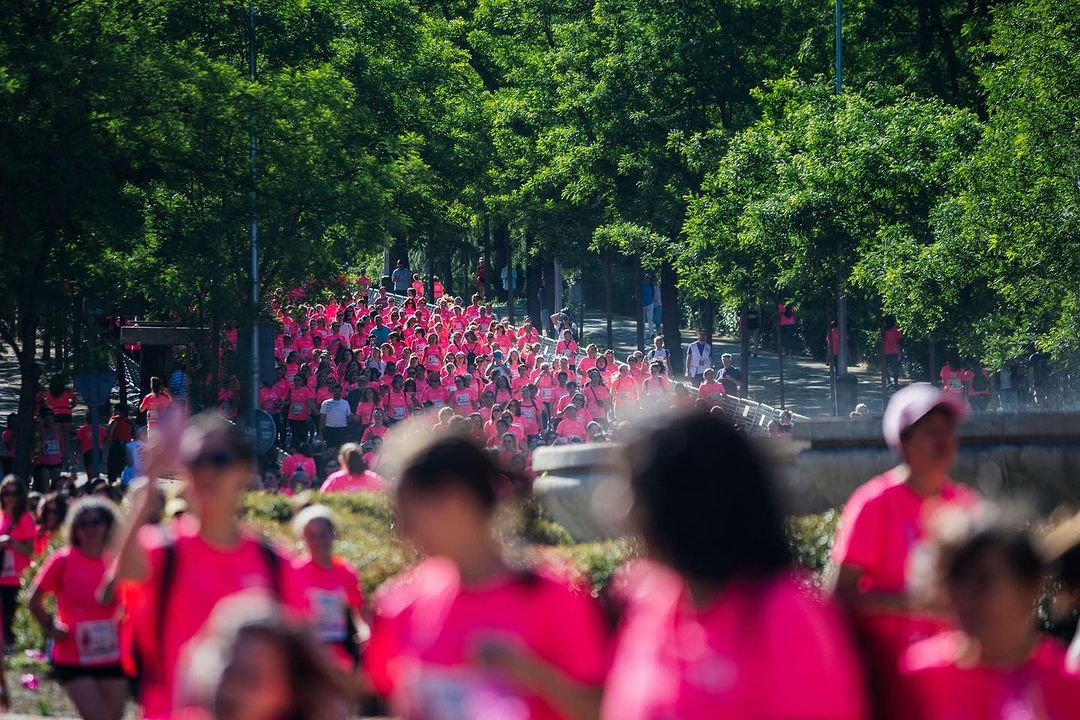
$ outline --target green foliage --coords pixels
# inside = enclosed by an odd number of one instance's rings
[[[798,565],[811,571],[819,577],[827,570],[840,514],[838,510],[833,509],[818,515],[795,516],[789,519],[789,532],[792,547]]]

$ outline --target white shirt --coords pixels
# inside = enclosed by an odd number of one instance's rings
[[[701,343],[695,342],[688,345],[687,350],[689,360],[687,371],[687,375],[692,377],[698,375],[703,374],[704,370],[711,367],[711,346],[707,343]]]
[[[326,417],[326,427],[340,428],[348,426],[348,417],[350,413],[350,405],[346,399],[337,400],[331,399],[324,400],[320,407],[320,413]]]

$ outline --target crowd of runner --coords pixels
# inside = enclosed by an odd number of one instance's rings
[[[145,459],[145,476],[132,485],[125,514],[101,494],[86,495],[66,509],[60,496],[48,496],[33,510],[23,484],[11,475],[2,484],[4,587],[16,587],[36,556],[41,564],[29,579],[27,609],[47,634],[53,671],[83,718],[119,719],[132,692],[146,718],[345,718],[361,709],[409,718],[684,718],[997,720],[1074,718],[1080,705],[1080,641],[1067,650],[1080,607],[1080,535],[1073,520],[1045,536],[1003,515],[973,490],[948,479],[965,406],[936,388],[918,383],[897,393],[885,414],[883,434],[903,463],[859,488],[844,508],[832,554],[835,577],[822,587],[794,562],[783,511],[783,490],[746,436],[714,413],[689,409],[643,419],[626,437],[625,525],[642,539],[642,556],[617,571],[600,600],[565,570],[513,559],[496,530],[496,514],[510,469],[463,425],[433,433],[403,460],[392,486],[398,528],[418,549],[422,558],[367,599],[360,590],[364,570],[336,556],[337,522],[328,507],[309,503],[296,514],[292,528],[302,550],[295,555],[245,526],[238,517],[242,498],[257,471],[246,436],[218,414],[162,410]],[[179,473],[185,482],[186,509],[169,513],[156,477]],[[1037,607],[1052,620],[1049,633],[1037,621]],[[5,619],[17,594],[4,592]]]
[[[118,720],[132,698],[146,718],[340,718],[366,711],[410,719],[655,718],[1066,720],[1080,709],[1080,641],[1072,643],[1080,607],[1080,519],[1040,535],[948,477],[967,404],[954,393],[917,383],[897,392],[884,415],[883,432],[902,464],[858,488],[843,510],[831,556],[834,575],[823,582],[796,566],[783,513],[784,491],[745,434],[713,410],[738,381],[728,357],[714,370],[702,343],[688,347],[686,384],[669,378],[663,342],[620,363],[609,352],[577,347],[571,330],[547,356],[535,327],[496,320],[478,296],[466,306],[441,296],[430,310],[415,286],[401,305],[383,289],[326,304],[278,301],[277,378],[261,388],[260,405],[274,418],[280,449],[257,458],[237,423],[236,382],[213,389],[219,404],[189,418],[206,386],[182,368],[153,382],[139,409],[146,426],[138,428],[119,407],[97,441],[109,451],[109,476],[76,486],[66,472],[74,395],[59,381],[43,391],[38,490],[9,474],[0,485],[0,612],[7,649],[15,647],[16,612],[27,612],[43,629],[53,673],[83,718]],[[540,445],[605,441],[614,434],[625,443],[626,471],[622,481],[623,524],[642,540],[642,556],[618,570],[599,599],[566,571],[519,559],[500,539],[495,513],[507,495],[529,493],[529,452]],[[255,487],[268,492],[391,492],[397,527],[423,558],[365,599],[360,589],[365,572],[335,555],[338,524],[330,509],[301,497],[293,523],[297,554],[246,526],[239,518],[243,494]],[[399,422],[428,436],[381,475],[383,443]],[[167,501],[157,480],[166,475],[183,479],[183,495]],[[93,445],[81,427],[75,439],[80,452]]]

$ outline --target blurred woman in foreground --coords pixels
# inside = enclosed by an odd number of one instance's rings
[[[911,707],[907,716],[924,720],[1064,720],[1080,716],[1080,677],[1066,672],[1064,646],[1054,639],[1040,636],[1036,628],[1034,611],[1043,578],[1043,564],[1027,532],[1002,525],[976,525],[962,528],[956,537],[942,543],[936,574],[949,608],[955,615],[960,628],[911,645],[900,662]]]
[[[350,716],[341,677],[332,671],[325,654],[305,626],[283,616],[279,607],[262,595],[240,594],[221,602],[187,653],[181,690],[180,709],[171,716],[176,720],[342,720]]]
[[[712,718],[807,720],[858,720],[866,716],[863,677],[838,613],[809,589],[810,583],[794,570],[777,493],[765,466],[745,439],[716,415],[698,414],[669,417],[626,445],[630,464],[631,516],[646,544],[648,559],[634,561],[622,572],[615,589],[627,605],[606,687],[601,716],[606,720],[633,720],[664,717],[692,720]]]
[[[468,718],[472,720],[533,720],[595,717],[607,656],[606,634],[600,611],[588,592],[547,571],[514,567],[507,562],[494,532],[497,472],[486,452],[471,440],[452,433],[441,435],[406,462],[396,492],[401,531],[428,557],[380,588],[375,597],[372,636],[364,657],[364,667],[376,692],[390,699],[398,716],[408,719]]]

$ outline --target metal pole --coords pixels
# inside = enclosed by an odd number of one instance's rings
[[[249,226],[252,318],[251,383],[250,412],[252,432],[257,429],[257,413],[259,406],[259,371],[260,367],[259,346],[259,257],[255,186],[256,178],[257,147],[252,118],[252,124],[249,135],[250,172],[251,186],[249,192],[250,214]],[[250,80],[254,83],[256,79],[255,14],[254,0],[249,0],[248,37],[248,63]]]
[[[848,371],[847,324],[847,299],[843,287],[843,279],[840,277],[838,284],[837,323],[839,331],[839,343],[836,374],[839,377],[846,376]],[[835,61],[836,67],[835,92],[838,97],[842,93],[843,79],[842,48],[842,0],[835,0]]]

